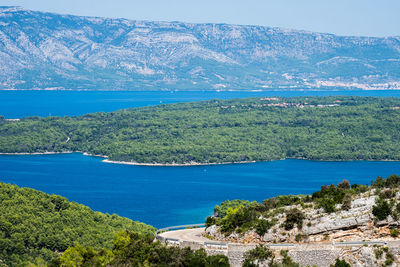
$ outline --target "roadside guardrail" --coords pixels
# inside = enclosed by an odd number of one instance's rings
[[[343,246],[360,245],[387,245],[387,242],[385,241],[349,241],[347,242],[332,242],[332,245],[335,246]]]
[[[204,246],[208,248],[215,249],[228,249],[228,245],[227,243],[219,242],[210,242],[206,241],[208,242],[204,242]]]

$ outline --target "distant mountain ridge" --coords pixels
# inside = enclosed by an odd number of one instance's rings
[[[377,38],[373,37],[347,37],[330,34],[291,30],[259,26],[248,26],[221,24],[200,24],[176,22],[159,22],[64,15],[26,10],[20,7],[0,7],[0,89],[92,89],[131,90],[218,90],[327,89],[338,87],[365,89],[400,89],[400,37]]]

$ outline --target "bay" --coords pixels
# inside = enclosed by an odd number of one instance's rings
[[[73,201],[87,205],[94,210],[121,215],[159,227],[203,222],[206,217],[212,214],[213,206],[227,199],[244,199],[261,201],[269,197],[285,194],[298,194],[311,193],[320,189],[321,185],[341,182],[344,178],[353,183],[368,184],[379,175],[385,177],[391,174],[400,173],[400,162],[351,161],[347,162],[333,162],[298,160],[287,160],[241,164],[177,167],[155,167],[126,165],[103,163],[102,158],[87,156],[77,153],[70,154],[40,155],[0,155],[0,181],[64,196]]]

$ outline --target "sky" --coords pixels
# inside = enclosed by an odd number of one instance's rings
[[[311,31],[331,33],[342,35],[371,36],[400,36],[400,0],[199,0],[195,1],[189,0],[0,0],[0,5],[16,5],[33,10],[88,16],[115,17],[142,20],[171,21],[178,21],[200,23],[220,23],[269,26]]]

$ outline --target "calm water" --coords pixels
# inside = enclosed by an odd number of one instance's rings
[[[180,91],[154,91],[140,92],[118,91],[12,91],[0,91],[0,114],[8,118],[18,118],[26,116],[50,116],[81,115],[87,113],[102,111],[108,112],[124,108],[154,105],[162,103],[171,103],[187,101],[194,101],[214,99],[225,99],[251,97],[272,96],[307,96],[316,95],[320,96],[333,95],[385,96],[395,96],[400,97],[400,90],[372,91],[345,91],[341,90],[331,91],[281,91],[245,92],[219,92],[197,91],[188,92]]]
[[[290,160],[242,164],[184,167],[149,167],[103,163],[100,158],[84,156],[78,153],[70,154],[22,156],[0,156],[0,181],[15,184],[65,196],[69,199],[89,206],[93,209],[104,212],[114,213],[151,224],[157,227],[203,222],[205,217],[212,213],[213,206],[227,199],[245,199],[261,201],[266,198],[280,194],[310,193],[319,189],[322,184],[338,183],[343,179],[348,179],[353,183],[368,184],[378,175],[385,176],[400,172],[400,162],[321,162],[298,160]]]
[[[90,206],[94,210],[117,214],[148,223],[158,227],[182,224],[203,222],[205,217],[212,213],[213,206],[227,199],[239,199],[260,200],[280,194],[310,193],[317,190],[323,184],[337,183],[343,179],[348,179],[353,183],[369,183],[378,175],[385,176],[395,173],[400,173],[400,162],[321,162],[290,160],[247,164],[182,167],[149,167],[101,163],[102,159],[75,154],[20,156],[0,156],[0,181],[11,183],[65,196],[71,200]],[[112,111],[124,108],[154,105],[162,103],[248,97],[273,96],[342,95],[379,96],[391,96],[400,97],[400,91],[320,91],[304,92],[300,91],[226,92],[165,92],[160,91],[144,92],[44,91],[0,91],[0,114],[8,118],[18,118],[26,116],[52,116],[79,115],[91,112],[104,111]]]

